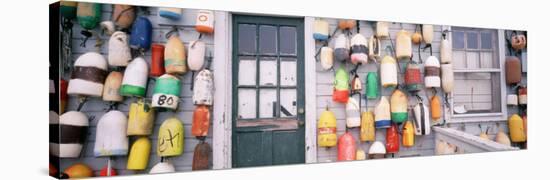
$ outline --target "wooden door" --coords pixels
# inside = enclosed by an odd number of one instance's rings
[[[232,75],[233,79],[232,90],[233,100],[232,113],[232,167],[240,167],[301,163],[305,163],[304,108],[305,103],[304,92],[304,31],[302,18],[263,17],[257,16],[233,15],[232,34],[233,41],[232,52]]]

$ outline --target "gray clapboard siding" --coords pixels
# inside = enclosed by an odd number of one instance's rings
[[[191,79],[192,73],[188,72],[183,76],[181,76],[182,84],[182,88],[179,105],[178,109],[175,114],[183,123],[185,132],[184,152],[181,156],[169,158],[176,168],[177,172],[186,171],[191,171],[192,162],[195,145],[199,142],[195,137],[191,135],[191,128],[193,112],[195,107],[192,102]],[[91,98],[84,106],[82,111],[89,116],[96,117],[91,121],[86,146],[81,159],[61,159],[61,169],[64,169],[76,162],[82,162],[92,167],[96,175],[99,174],[99,170],[107,164],[107,158],[97,158],[93,156],[93,149],[95,138],[96,125],[98,121],[106,111],[108,103],[104,102],[99,98]],[[120,175],[131,174],[139,174],[148,173],[149,169],[157,163],[160,162],[160,158],[156,155],[156,150],[158,130],[164,120],[173,115],[173,112],[157,112],[153,132],[148,138],[151,139],[152,147],[148,167],[145,171],[138,172],[134,171],[126,170],[127,156],[114,157],[113,166]],[[199,35],[192,26],[195,22],[196,10],[192,10],[184,9],[183,21],[177,25],[186,25],[180,28],[180,38],[185,44],[186,51],[188,51],[189,42],[197,39]],[[82,36],[79,34],[82,29],[76,22],[73,31],[73,53],[72,57],[73,61],[86,52],[97,51],[95,44],[97,39],[95,36],[89,39],[86,43],[86,47],[80,47]],[[153,25],[153,43],[160,43],[164,44],[166,41],[164,34],[171,30],[171,26],[159,26],[159,19],[157,15],[158,8],[151,7],[147,16]],[[203,35],[202,39],[206,44],[207,56],[214,53],[214,44],[213,35]],[[108,54],[108,44],[109,36],[105,35],[101,35],[100,40],[104,42],[100,49],[100,52],[106,59]],[[130,103],[136,101],[131,98],[125,98],[124,102],[118,105],[118,109],[127,114]],[[107,20],[111,19],[111,5],[104,5],[103,10],[102,19]],[[70,96],[67,110],[75,110],[78,105],[78,99]],[[148,86],[147,99],[150,100],[155,82],[150,80]],[[212,128],[211,126],[206,141],[212,146]],[[151,51],[147,51],[144,57],[147,63],[150,64],[151,55]],[[136,138],[130,136],[130,147]],[[63,77],[68,80],[70,76],[68,71]],[[138,9],[138,14],[143,14]],[[97,27],[95,32],[100,32]]]

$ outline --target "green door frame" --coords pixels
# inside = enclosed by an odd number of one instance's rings
[[[238,44],[239,34],[238,28],[240,24],[272,25],[275,26],[292,26],[296,28],[296,57],[297,79],[296,83],[297,113],[298,126],[296,132],[300,138],[298,141],[299,148],[303,149],[302,154],[298,155],[301,162],[305,163],[305,91],[305,78],[304,74],[305,70],[304,64],[305,60],[304,55],[304,18],[298,18],[274,17],[242,15],[232,15],[232,87],[232,153],[232,167],[238,167],[237,160],[237,139],[238,99],[238,87],[239,81],[238,77],[239,67],[239,48]],[[256,81],[259,81],[259,64],[260,55],[258,55],[258,48],[257,46],[255,55],[256,59],[257,76]],[[280,71],[280,58],[285,57],[277,51],[277,67],[279,73]],[[261,128],[247,128],[246,131],[261,131]],[[259,32],[257,28],[256,46],[260,45],[258,36]],[[277,99],[280,99],[280,93],[277,91]],[[280,84],[277,84],[277,89],[281,89]],[[257,102],[255,106],[259,106],[259,103]],[[278,74],[278,79],[280,79],[280,74]],[[256,97],[258,102],[260,97]],[[258,84],[255,88],[259,88]],[[259,113],[257,109],[256,113]]]

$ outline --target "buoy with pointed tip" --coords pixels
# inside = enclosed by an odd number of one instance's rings
[[[375,125],[377,129],[382,128],[389,128],[391,124],[390,105],[388,101],[386,96],[382,96],[379,102],[375,108]]]
[[[365,95],[367,99],[375,99],[379,97],[379,85],[378,76],[376,72],[368,72],[366,76],[367,81],[366,85],[367,84]]]
[[[356,99],[354,98],[349,98],[349,99],[346,105],[346,124],[347,128],[350,128],[359,127],[361,123],[360,114],[360,106]]]
[[[332,97],[333,101],[341,103],[347,103],[347,102],[349,98],[349,79],[348,75],[344,69],[342,65],[336,72],[336,74],[334,80],[334,84],[333,95]]]
[[[121,96],[125,96],[144,97],[146,94],[148,68],[148,65],[142,57],[136,57],[128,66],[125,70],[120,91]]]
[[[407,120],[408,118],[408,110],[407,112],[408,102],[407,95],[397,88],[392,94],[390,100],[391,118],[394,123],[401,123]]]
[[[424,72],[425,76],[424,80],[425,82],[425,87],[428,88],[432,88],[441,87],[440,68],[440,64],[438,60],[435,56],[430,56],[425,62],[424,66],[425,70]]]

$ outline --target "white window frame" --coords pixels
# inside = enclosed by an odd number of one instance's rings
[[[499,72],[500,78],[500,99],[501,111],[493,113],[482,113],[460,114],[455,114],[453,109],[454,107],[454,91],[450,94],[449,101],[450,105],[449,109],[445,112],[447,117],[451,117],[446,119],[446,123],[454,123],[477,122],[506,121],[508,112],[505,102],[507,92],[506,91],[507,84],[505,82],[505,41],[504,30],[499,29],[497,32],[497,52],[499,63],[499,68],[490,69],[476,70],[459,69],[457,70],[453,69],[453,73],[459,73],[482,72]],[[448,33],[448,37],[452,45],[452,34],[453,33]],[[452,27],[449,26],[448,29],[452,32]],[[455,87],[459,85],[456,83]],[[464,46],[467,46],[466,42]]]

